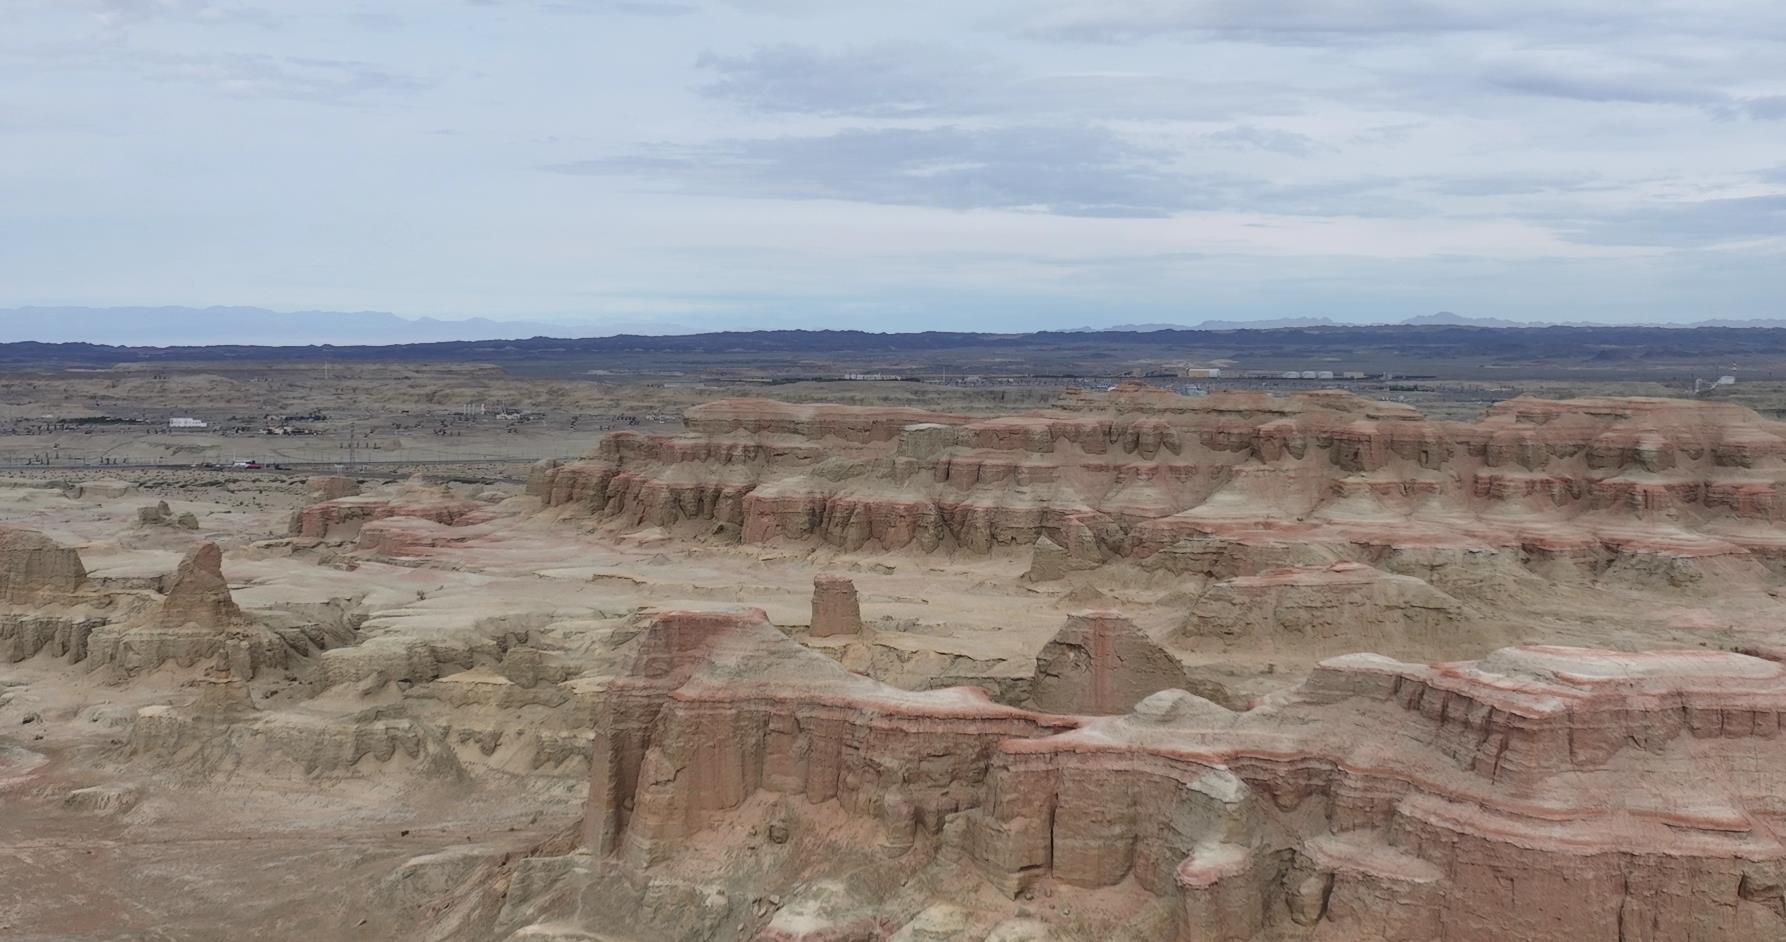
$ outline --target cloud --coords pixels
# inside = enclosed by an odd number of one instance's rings
[[[1652,246],[1686,246],[1741,242],[1786,236],[1786,194],[1668,203],[1653,203],[1631,209],[1601,213],[1592,219],[1558,227],[1573,241],[1606,245]]]
[[[1733,54],[1704,59],[1632,49],[1583,48],[1532,52],[1485,63],[1477,77],[1488,90],[1595,104],[1635,104],[1696,108],[1720,119],[1747,118],[1764,120],[1786,118],[1786,95],[1744,96],[1730,91],[1751,81],[1755,64]],[[1783,51],[1777,46],[1760,50],[1768,64]]]
[[[1598,175],[1586,173],[1525,172],[1479,175],[1457,175],[1417,181],[1435,192],[1447,195],[1467,197],[1501,197],[1538,194],[1583,192],[1604,189],[1612,185]]]
[[[696,13],[699,8],[696,4],[679,0],[468,0],[473,6],[531,5],[552,12],[582,14],[609,14],[654,17],[676,17]]]
[[[1690,85],[1649,76],[1629,74],[1596,74],[1510,64],[1490,68],[1483,76],[1487,84],[1498,89],[1524,94],[1598,103],[1617,102],[1683,105],[1699,107],[1723,103],[1724,96]]]
[[[890,117],[945,113],[962,115],[990,109],[984,90],[988,84],[1008,84],[1010,76],[997,66],[945,47],[913,42],[888,42],[830,54],[814,47],[786,44],[764,47],[742,55],[703,54],[696,64],[717,77],[700,90],[709,97],[730,101],[758,111]]]
[[[1242,81],[1205,82],[1185,77],[1133,71],[1045,73],[1028,72],[1004,60],[946,45],[907,40],[884,42],[829,51],[810,45],[776,44],[737,54],[704,52],[696,65],[712,78],[700,87],[702,95],[759,113],[880,118],[995,115],[1032,120],[1066,116],[1097,118],[1217,119],[1244,113],[1256,115],[1294,111],[1280,90]]]
[[[1021,26],[1021,31],[1038,37],[1093,42],[1131,42],[1165,34],[1198,33],[1236,34],[1267,41],[1306,42],[1315,37],[1337,38],[1402,33],[1424,33],[1487,29],[1505,20],[1495,4],[1444,2],[1437,0],[1060,0],[1044,4]]]
[[[975,129],[947,126],[922,129],[851,129],[824,136],[745,139],[682,147],[661,147],[640,154],[547,167],[568,174],[623,175],[674,180],[685,190],[799,199],[832,199],[871,203],[956,209],[1012,209],[1071,216],[1115,217],[1162,216],[1212,199],[1197,183],[1168,169],[1167,154],[1137,146],[1105,129],[1093,127],[1014,127]]]
[[[417,76],[402,74],[362,61],[246,54],[187,55],[160,53],[137,53],[128,60],[140,74],[155,80],[191,84],[228,97],[278,99],[333,104],[350,104],[376,94],[415,92],[429,87],[433,82]]]
[[[1786,95],[1774,95],[1740,99],[1735,104],[1751,118],[1766,120],[1786,120]]]
[[[106,29],[120,31],[156,21],[175,21],[188,23],[276,25],[279,18],[269,11],[234,0],[72,0],[78,8],[84,8]]]
[[[1201,135],[1198,140],[1207,145],[1228,149],[1265,151],[1294,156],[1310,156],[1318,153],[1331,152],[1333,148],[1310,136],[1290,131],[1245,124],[1239,124],[1226,129]]]
[[[1164,146],[1143,146],[1099,125],[850,129],[822,136],[739,139],[697,145],[661,145],[618,156],[544,167],[561,174],[629,177],[663,183],[680,192],[788,199],[844,200],[871,204],[1026,211],[1063,216],[1132,218],[1163,217],[1191,211],[1224,211],[1309,216],[1385,216],[1417,214],[1426,208],[1393,192],[1398,181],[1382,177],[1287,184],[1234,174],[1185,172],[1181,152]],[[1251,140],[1260,129],[1235,128],[1239,139]],[[1264,132],[1267,143],[1286,144]]]
[[[1649,29],[1732,34],[1747,32],[1764,23],[1777,27],[1786,22],[1786,13],[1770,0],[1499,0],[1491,4],[1474,0],[1053,0],[1036,5],[1017,22],[1017,32],[1040,38],[1101,43],[1129,43],[1162,36],[1200,34],[1268,43],[1325,44],[1459,33],[1540,31],[1553,38],[1562,33],[1603,34]]]

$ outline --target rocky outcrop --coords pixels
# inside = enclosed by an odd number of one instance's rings
[[[742,612],[665,612],[654,617],[634,654],[631,669],[612,680],[600,696],[586,839],[603,853],[623,852],[641,863],[670,852],[698,830],[763,789],[819,802],[836,800],[854,813],[876,818],[888,849],[910,848],[920,828],[933,832],[976,791],[973,769],[999,741],[1039,735],[1074,724],[993,703],[975,687],[912,694],[847,672],[828,658],[792,642],[755,610]]]
[[[196,514],[185,512],[175,515],[167,501],[160,501],[156,504],[138,507],[138,521],[140,525],[156,527],[173,527],[190,530],[198,530],[199,524]]]
[[[182,559],[154,616],[154,624],[167,629],[191,625],[221,630],[245,622],[245,617],[233,599],[221,570],[222,552],[216,543],[206,541],[192,548]]]
[[[89,639],[95,630],[107,624],[105,617],[40,613],[35,614],[0,612],[0,663],[11,663],[25,660],[43,652],[54,658],[75,662],[85,659],[88,653]]]
[[[863,628],[858,595],[854,583],[846,577],[833,574],[820,574],[814,577],[810,633],[815,637],[859,634]]]
[[[1037,710],[1063,714],[1125,714],[1146,697],[1161,690],[1188,687],[1184,669],[1178,660],[1118,612],[1100,610],[1073,614],[1040,653],[1031,687],[1031,703]]]
[[[1464,614],[1460,602],[1415,577],[1390,574],[1359,563],[1339,563],[1331,566],[1273,569],[1254,576],[1239,576],[1211,584],[1196,600],[1176,636],[1191,643],[1210,642],[1255,652],[1280,650],[1329,655],[1365,648],[1380,651],[1436,653],[1457,642],[1455,629]]]
[[[1351,561],[1376,563],[1399,553],[1497,555],[1512,565],[1591,580],[1634,558],[1643,573],[1665,570],[1675,582],[1715,584],[1720,560],[1734,558],[1786,573],[1786,543],[1774,534],[1786,491],[1786,426],[1729,403],[1653,399],[1507,400],[1473,423],[1433,422],[1404,406],[1330,392],[1278,398],[1258,393],[1228,393],[1191,398],[1133,384],[1105,394],[1070,393],[1052,410],[992,419],[892,409],[800,405],[763,400],[721,400],[689,410],[685,435],[612,432],[585,460],[536,466],[527,492],[556,513],[589,515],[612,526],[688,527],[689,535],[718,531],[747,542],[821,542],[846,549],[987,552],[1036,546],[1032,580],[1056,579],[1075,569],[1122,559],[1172,569],[1208,564],[1218,579],[1257,574],[1263,568]],[[1196,546],[1212,538],[1240,552],[1216,559]]]
[[[361,492],[360,485],[355,479],[343,476],[334,475],[310,477],[306,483],[306,492],[311,502],[323,502],[347,497],[358,496]]]
[[[454,497],[446,488],[412,480],[392,489],[363,495],[349,478],[314,479],[312,493],[316,496],[351,490],[346,494],[307,505],[291,514],[289,533],[303,545],[353,543],[368,553],[399,556],[422,555],[429,549],[463,540],[471,527],[491,521],[495,517],[487,503]]]
[[[26,606],[74,602],[85,587],[87,571],[77,550],[61,546],[36,531],[13,527],[0,527],[0,604]]]
[[[126,678],[169,665],[188,670],[219,661],[227,663],[233,676],[242,680],[254,678],[265,670],[289,668],[311,654],[352,639],[348,626],[317,623],[295,612],[274,612],[252,618],[235,603],[221,569],[222,553],[215,543],[203,542],[190,549],[167,582],[166,596],[143,613],[93,627],[86,635],[82,656],[69,659],[84,662],[90,670],[106,669]]]
[[[287,712],[248,712],[240,703],[218,712],[216,698],[185,707],[153,706],[139,709],[124,749],[133,758],[148,758],[202,778],[224,778],[246,771],[327,779],[359,778],[405,771],[427,778],[454,780],[465,777],[464,769],[439,730],[406,714],[400,707],[376,708],[342,719]]]
[[[894,874],[961,866],[1014,898],[1043,886],[1091,891],[1128,885],[1141,895],[1109,897],[1075,919],[1076,933],[1109,933],[1146,913],[1162,920],[1147,938],[1227,942],[1291,938],[1441,942],[1616,942],[1633,938],[1762,942],[1786,934],[1786,849],[1774,829],[1786,756],[1778,726],[1786,710],[1786,667],[1757,657],[1697,651],[1628,654],[1554,646],[1506,649],[1479,661],[1419,666],[1361,654],[1326,661],[1304,685],[1242,714],[1179,690],[1154,692],[1124,715],[1081,721],[1000,707],[964,691],[909,693],[878,686],[790,643],[757,613],[667,613],[649,624],[631,669],[610,683],[601,701],[585,838],[590,850],[627,868],[672,866],[685,847],[709,860],[747,832],[731,815],[787,815],[786,806],[837,809],[827,828],[870,827],[888,875],[881,883],[861,870],[833,917],[779,925],[911,924],[922,905]],[[975,882],[937,883],[932,902],[966,898]]]

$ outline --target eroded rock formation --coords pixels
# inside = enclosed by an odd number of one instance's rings
[[[1334,654],[1360,649],[1431,653],[1443,651],[1453,638],[1451,630],[1461,619],[1463,607],[1457,600],[1415,577],[1387,573],[1359,563],[1338,563],[1331,566],[1271,569],[1254,576],[1239,576],[1211,584],[1196,601],[1178,633],[1188,642],[1215,641],[1234,649]]]
[[[194,546],[182,559],[168,586],[165,598],[155,614],[155,624],[165,628],[176,628],[189,625],[222,629],[245,622],[244,615],[234,601],[221,569],[222,552],[216,543],[207,541]]]
[[[1786,485],[1786,427],[1733,404],[1654,399],[1507,400],[1473,423],[1433,422],[1407,407],[1334,392],[1280,397],[1238,392],[1188,398],[1136,384],[1105,394],[1069,394],[1054,410],[987,419],[899,409],[801,405],[764,400],[722,400],[689,410],[685,435],[612,432],[585,461],[539,465],[527,490],[545,506],[633,526],[719,525],[745,542],[818,541],[845,548],[993,551],[1000,546],[1037,547],[1032,579],[1047,579],[1119,558],[1145,563],[1163,553],[1174,572],[1205,564],[1213,578],[1255,575],[1263,568],[1360,561],[1415,575],[1451,554],[1468,553],[1555,578],[1592,578],[1626,569],[1634,579],[1663,576],[1684,589],[1786,568],[1786,541],[1777,532]]]
[[[1125,714],[1144,698],[1160,690],[1187,687],[1187,680],[1180,662],[1117,611],[1088,611],[1070,615],[1061,630],[1041,649],[1031,690],[1031,701],[1038,710],[1062,714]]]
[[[846,577],[833,574],[815,575],[811,621],[811,634],[816,637],[859,634],[863,629],[858,594],[854,583]]]
[[[87,580],[87,571],[77,550],[61,546],[41,533],[16,527],[0,527],[0,603],[23,606],[72,602],[82,590]]]
[[[1574,648],[1512,647],[1479,661],[1420,666],[1362,654],[1328,660],[1305,684],[1243,714],[1180,691],[1154,692],[1126,714],[1086,722],[997,706],[964,690],[906,693],[852,675],[785,639],[758,614],[668,612],[651,623],[631,671],[611,682],[602,703],[585,840],[594,852],[632,867],[669,866],[690,846],[707,856],[743,832],[730,815],[777,813],[784,801],[830,808],[873,829],[887,867],[961,866],[1015,898],[1039,888],[1136,888],[1139,895],[1104,897],[1109,930],[1138,918],[1159,919],[1158,939],[1239,942],[1273,939],[1572,942],[1648,939],[1760,942],[1786,934],[1778,887],[1786,884],[1786,850],[1775,831],[1786,758],[1779,727],[1786,705],[1786,668],[1758,657],[1700,651],[1627,654]],[[853,887],[854,907],[815,905],[797,938],[827,938],[860,920],[868,879]]]
[[[464,541],[476,525],[489,522],[493,516],[487,503],[455,497],[449,488],[413,479],[393,489],[364,495],[350,478],[318,478],[311,481],[310,495],[318,500],[292,513],[288,531],[300,545],[349,544],[373,554],[393,556],[425,555],[428,549]]]

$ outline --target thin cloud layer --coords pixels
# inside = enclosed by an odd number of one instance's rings
[[[1446,309],[1519,318],[1786,316],[1786,75],[1786,5],[1764,0],[999,0],[886,4],[800,0],[315,0],[20,0],[0,41],[1,304],[254,304],[279,308],[382,308],[416,315],[585,316],[638,311],[726,326],[834,325],[837,312],[873,312],[876,327],[950,327],[969,314],[996,328],[1264,316],[1390,317]]]

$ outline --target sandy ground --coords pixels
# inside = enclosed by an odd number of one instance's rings
[[[218,541],[233,596],[250,613],[285,613],[334,600],[354,617],[359,647],[426,651],[439,673],[370,687],[362,677],[330,686],[314,658],[249,683],[262,715],[294,729],[363,729],[368,711],[394,710],[437,733],[465,775],[441,776],[396,756],[307,770],[268,751],[235,756],[225,771],[188,753],[141,755],[131,748],[135,710],[193,702],[204,668],[168,667],[123,678],[43,655],[0,667],[0,939],[32,940],[448,938],[432,928],[457,905],[448,876],[500,863],[568,830],[582,813],[587,763],[535,764],[516,744],[543,733],[588,738],[574,701],[531,700],[491,679],[517,636],[565,674],[564,689],[591,682],[637,612],[651,609],[761,607],[775,625],[859,671],[904,688],[973,682],[1006,699],[1021,698],[1039,652],[1072,610],[1117,606],[1158,639],[1183,620],[1187,586],[1171,577],[1110,568],[1039,586],[1022,580],[1028,555],[841,554],[807,546],[740,547],[652,529],[620,532],[544,513],[519,494],[522,464],[484,462],[496,449],[556,456],[586,452],[605,422],[570,415],[650,416],[690,397],[686,392],[522,384],[473,372],[440,390],[395,394],[379,379],[380,411],[506,395],[508,404],[553,411],[515,433],[483,417],[458,421],[459,437],[372,428],[403,459],[456,461],[363,475],[370,493],[442,492],[391,480],[424,469],[457,500],[479,502],[491,517],[453,543],[410,558],[375,559],[345,546],[301,547],[288,541],[289,515],[305,503],[303,473],[54,468],[10,471],[0,483],[0,523],[32,528],[79,550],[93,579],[146,601],[196,540]],[[1437,656],[1466,659],[1511,642],[1546,641],[1621,647],[1740,647],[1756,625],[1778,623],[1783,603],[1759,586],[1689,596],[1662,588],[1551,588],[1475,598]],[[149,394],[162,412],[223,394],[284,411],[342,405],[358,388],[281,390],[265,401],[245,379],[131,378],[92,396],[93,378],[60,388],[0,383],[16,418],[55,402],[102,411]],[[132,460],[209,459],[271,437],[67,431],[0,438],[0,461],[52,445]],[[1239,703],[1296,684],[1315,659],[1292,651],[1240,651],[1179,643],[1172,653]],[[813,576],[840,572],[856,581],[868,630],[860,639],[806,639]],[[161,501],[197,519],[196,531],[137,523],[138,509]],[[95,786],[129,793],[129,807],[95,810],[69,794]],[[488,914],[470,913],[459,926],[469,939]],[[300,454],[257,448],[258,457]]]

